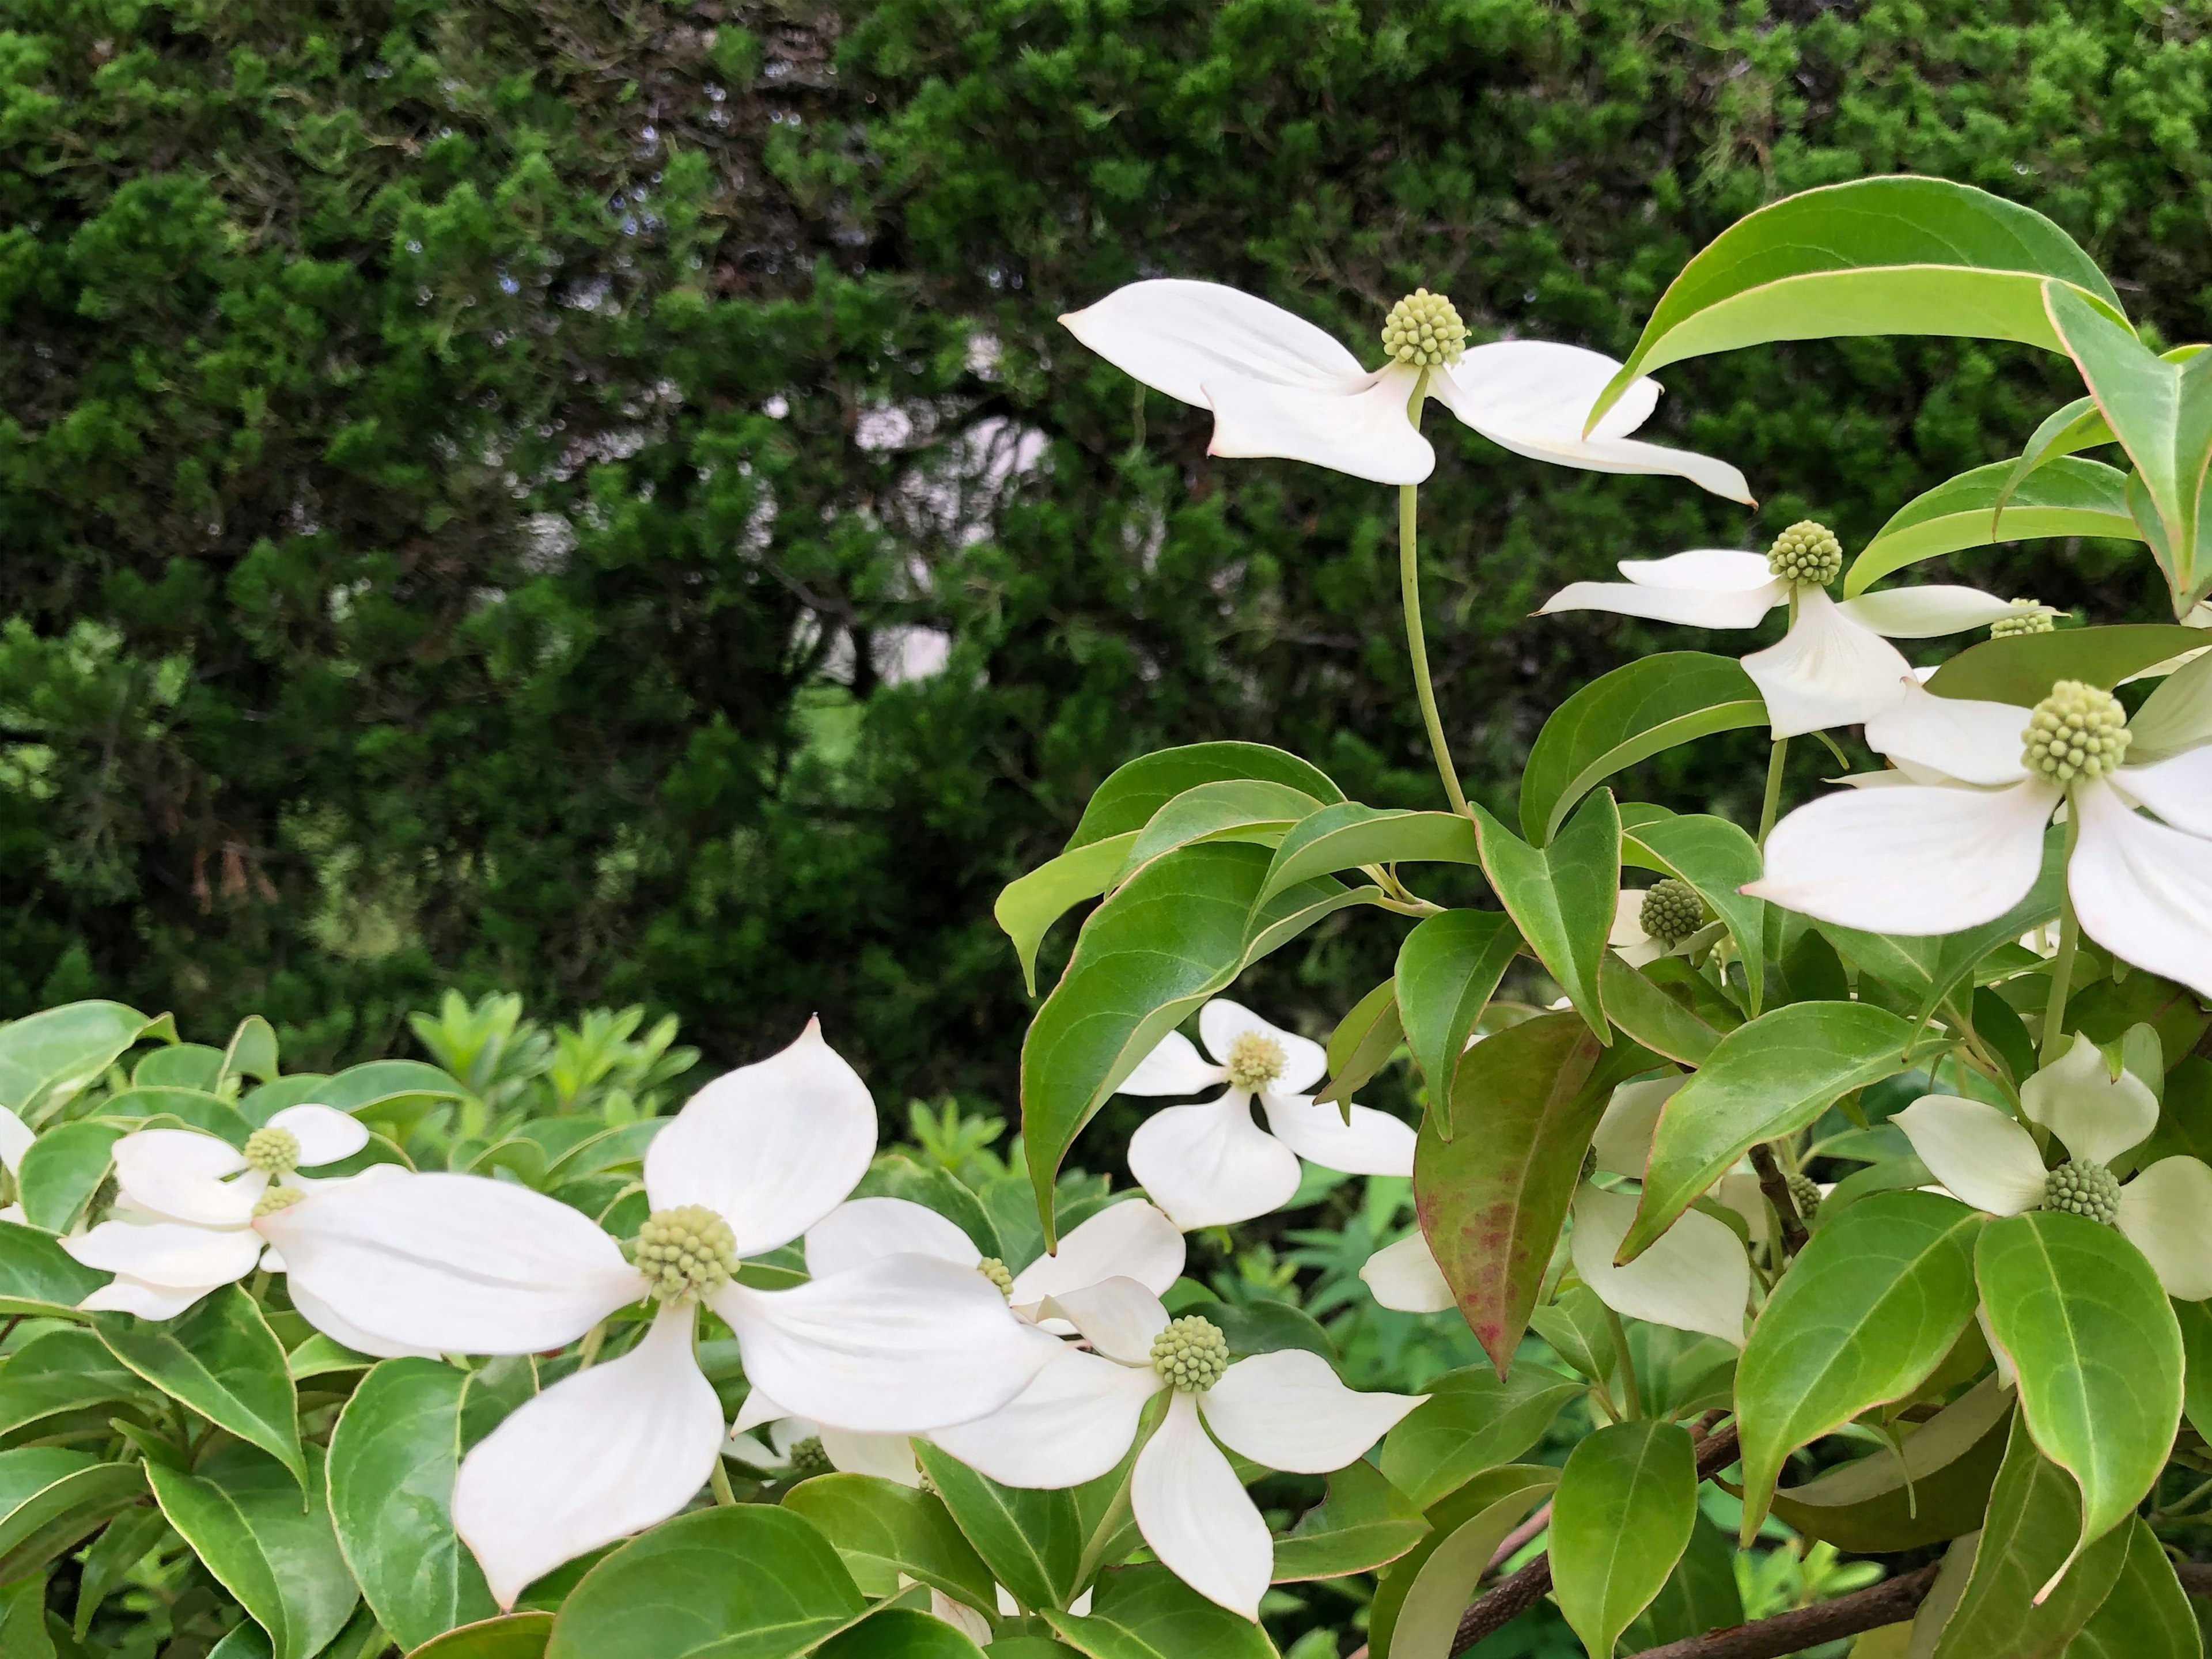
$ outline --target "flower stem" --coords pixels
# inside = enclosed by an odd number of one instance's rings
[[[1643,1413],[1639,1384],[1626,1329],[1617,1311],[1607,1304],[1605,1312],[1620,1372],[1621,1394],[1626,1419],[1640,1417]]]
[[[1772,740],[1759,827],[1757,841],[1762,848],[1769,836],[1778,817],[1789,748],[1789,738],[1784,738]]]
[[[580,1353],[579,1371],[589,1369],[595,1362],[607,1334],[607,1321],[602,1320],[592,1327],[583,1338]]]
[[[1407,640],[1416,690],[1431,746],[1447,795],[1455,813],[1470,817],[1468,803],[1457,778],[1440,720],[1427,659],[1419,595],[1417,550],[1417,485],[1400,486],[1401,583]]]
[[[710,1482],[716,1503],[720,1506],[736,1506],[737,1500],[731,1486],[724,1461],[718,1449],[710,1474]]]
[[[2080,933],[2078,920],[2070,896],[2070,864],[2079,836],[2079,811],[2069,798],[2067,817],[2065,854],[2067,885],[2062,885],[2060,941],[2052,967],[2051,988],[2045,1012],[2039,1063],[2047,1067],[2058,1059],[2063,1044],[2064,1019]]]

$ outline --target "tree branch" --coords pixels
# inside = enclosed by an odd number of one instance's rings
[[[1757,1142],[1749,1148],[1749,1158],[1757,1173],[1763,1193],[1774,1209],[1780,1224],[1783,1247],[1793,1257],[1805,1248],[1809,1236],[1770,1145]]]
[[[1809,1647],[1910,1619],[1928,1594],[1940,1569],[1933,1564],[1846,1595],[1752,1623],[1721,1629],[1642,1651],[1634,1659],[1780,1659]]]

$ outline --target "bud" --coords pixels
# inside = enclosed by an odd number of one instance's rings
[[[1655,884],[1645,894],[1639,914],[1639,923],[1645,933],[1671,947],[1698,932],[1705,924],[1703,900],[1689,884],[1677,878],[1665,878]]]
[[[1841,543],[1828,528],[1813,520],[1802,520],[1783,532],[1771,544],[1768,557],[1771,574],[1794,583],[1825,587],[1840,574],[1844,562]]]
[[[978,1270],[998,1288],[1002,1295],[1010,1297],[1013,1281],[1013,1274],[1000,1258],[986,1256],[978,1262]]]
[[[1184,1392],[1200,1393],[1216,1385],[1229,1366],[1229,1351],[1225,1338],[1218,1328],[1201,1317],[1188,1316],[1173,1320],[1153,1340],[1150,1359],[1155,1371],[1175,1389]]]
[[[2124,707],[2112,693],[2079,681],[2060,680],[2033,711],[2029,725],[2022,731],[2024,767],[2063,786],[2079,779],[2095,780],[2119,766],[2131,740]]]
[[[2047,1172],[2044,1208],[2080,1215],[2109,1226],[2116,1221],[2120,1204],[2120,1183],[2107,1167],[2098,1164],[2074,1161]]]
[[[1813,1221],[1820,1207],[1823,1196],[1817,1183],[1801,1173],[1790,1173],[1785,1179],[1785,1183],[1793,1205],[1800,1218],[1808,1224]]]
[[[2054,631],[2056,611],[2031,599],[2015,598],[2010,602],[2014,614],[1999,619],[1989,625],[1989,635],[1993,640]]]
[[[1382,344],[1390,358],[1419,368],[1431,368],[1456,363],[1463,354],[1468,331],[1447,297],[1419,289],[1392,307],[1382,331]]]
[[[641,1228],[635,1248],[635,1264],[648,1281],[653,1297],[664,1300],[686,1295],[705,1297],[726,1285],[734,1277],[738,1263],[732,1231],[720,1217],[703,1206],[685,1206],[653,1212]]]
[[[297,1136],[289,1131],[276,1127],[263,1127],[250,1133],[242,1153],[249,1169],[278,1178],[297,1167],[301,1149]]]
[[[278,1185],[266,1189],[257,1200],[252,1213],[255,1219],[287,1208],[304,1200],[307,1194],[300,1188]]]
[[[794,1482],[833,1472],[834,1467],[819,1437],[809,1437],[793,1443],[787,1454],[790,1472],[788,1479]]]

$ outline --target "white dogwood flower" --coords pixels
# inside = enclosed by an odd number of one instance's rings
[[[1215,415],[1210,453],[1224,457],[1274,457],[1304,460],[1384,484],[1416,484],[1430,476],[1436,457],[1409,410],[1418,389],[1500,447],[1533,459],[1602,472],[1680,475],[1731,500],[1752,501],[1741,473],[1719,460],[1629,438],[1651,414],[1662,388],[1650,378],[1638,380],[1586,438],[1582,430],[1586,414],[1621,365],[1594,350],[1537,341],[1504,341],[1468,349],[1465,327],[1444,296],[1420,291],[1401,301],[1383,324],[1384,367],[1370,371],[1328,332],[1265,301],[1212,283],[1165,278],[1134,283],[1060,320],[1085,345],[1144,384]]]
[[[1764,849],[1765,874],[1743,890],[1821,921],[1901,937],[1948,934],[1996,919],[2026,898],[2041,871],[2045,827],[2063,801],[2077,821],[2078,838],[2067,869],[2068,889],[2082,932],[2124,959],[2212,997],[2212,744],[2133,767],[2124,763],[2130,742],[2124,707],[2107,691],[2064,680],[2033,710],[2009,704],[1943,698],[1911,684],[1899,706],[1868,724],[1867,741],[1898,767],[1796,810],[1776,826]]]
[[[1784,532],[1768,555],[1728,550],[1696,550],[1656,560],[1619,562],[1626,583],[1576,582],[1563,589],[1543,606],[1540,615],[1590,609],[1722,630],[1755,628],[1771,610],[1796,599],[1795,617],[1782,641],[1743,659],[1743,667],[1765,699],[1775,738],[1866,721],[1897,704],[1910,667],[1890,638],[1931,638],[1988,624],[2016,614],[2011,602],[1967,586],[1928,586],[1889,590],[1838,602],[1826,591],[1844,562],[1841,546],[1826,529],[1808,520]]]
[[[787,1050],[708,1083],[650,1143],[643,1170],[651,1212],[631,1257],[582,1212],[512,1182],[438,1173],[343,1189],[264,1222],[298,1281],[310,1271],[325,1300],[356,1328],[437,1352],[519,1355],[562,1347],[615,1311],[651,1297],[658,1305],[645,1336],[626,1353],[570,1376],[512,1413],[462,1462],[453,1514],[502,1608],[552,1566],[674,1514],[708,1481],[725,1438],[721,1408],[693,1352],[696,1308],[709,1306],[737,1336],[747,1377],[791,1413],[859,1432],[905,1435],[986,1413],[1014,1397],[1048,1356],[989,1281],[973,1270],[926,1255],[895,1255],[785,1291],[759,1291],[737,1278],[743,1260],[781,1247],[833,1210],[866,1172],[877,1139],[876,1109],[864,1083],[810,1025]]]
[[[1272,1576],[1273,1545],[1266,1523],[1213,1439],[1269,1469],[1323,1474],[1352,1463],[1426,1396],[1356,1392],[1344,1386],[1325,1358],[1301,1349],[1260,1354],[1231,1363],[1226,1339],[1217,1327],[1196,1316],[1171,1320],[1156,1294],[1132,1279],[1115,1279],[1048,1298],[1044,1312],[1072,1322],[1089,1348],[1065,1347],[1013,1404],[982,1422],[930,1437],[957,1458],[1003,1485],[1040,1489],[1075,1486],[1114,1469],[1135,1442],[1148,1401],[1171,1389],[1164,1415],[1137,1457],[1129,1489],[1133,1519],[1158,1559],[1201,1595],[1253,1620]]]
[[[1726,1222],[1690,1208],[1632,1263],[1617,1267],[1613,1258],[1638,1211],[1636,1195],[1605,1189],[1585,1179],[1573,1198],[1570,1249],[1577,1274],[1607,1306],[1625,1316],[1672,1328],[1711,1334],[1741,1348],[1752,1275],[1743,1243]],[[1591,1146],[1594,1170],[1641,1176],[1659,1114],[1666,1101],[1687,1079],[1674,1075],[1622,1085],[1614,1091]],[[1424,1236],[1418,1231],[1370,1256],[1359,1274],[1382,1306],[1421,1314],[1449,1310],[1456,1300]]]
[[[2063,1210],[2115,1226],[2141,1250],[2171,1296],[2185,1301],[2212,1298],[2212,1170],[2193,1156],[2164,1157],[2123,1183],[2111,1167],[2148,1137],[2159,1121],[2158,1103],[2147,1084],[2124,1070],[2115,1078],[2098,1045],[2079,1032],[2068,1053],[2022,1085],[2021,1106],[2028,1120],[2049,1131],[2069,1154],[2069,1161],[2049,1170],[2030,1131],[1999,1109],[1978,1101],[1939,1095],[1924,1096],[1893,1117],[1935,1178],[1964,1202],[1996,1215],[2013,1215],[2037,1209]]]
[[[12,1181],[19,1176],[23,1156],[35,1139],[35,1133],[15,1111],[4,1106],[0,1106],[0,1164]],[[0,1209],[0,1220],[22,1224],[27,1220],[19,1196]]]
[[[1640,967],[1672,953],[1706,925],[1703,900],[1689,884],[1672,877],[1661,878],[1648,889],[1620,889],[1607,944],[1630,965]]]
[[[1137,1129],[1127,1148],[1128,1168],[1152,1200],[1182,1230],[1243,1222],[1282,1206],[1299,1187],[1299,1158],[1345,1173],[1411,1176],[1415,1131],[1387,1114],[1353,1104],[1348,1122],[1339,1106],[1316,1103],[1309,1092],[1327,1072],[1326,1053],[1319,1044],[1273,1025],[1233,1001],[1216,998],[1200,1009],[1200,1031],[1211,1060],[1182,1034],[1170,1032],[1119,1086],[1119,1092],[1139,1096],[1188,1096],[1224,1083],[1225,1091],[1211,1101],[1159,1110]],[[1267,1119],[1266,1131],[1255,1125],[1249,1109],[1255,1097]]]

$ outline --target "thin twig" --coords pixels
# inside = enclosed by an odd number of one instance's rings
[[[1939,1569],[1933,1564],[1849,1595],[1749,1624],[1724,1628],[1641,1651],[1634,1659],[1780,1659],[1809,1647],[1908,1620],[1930,1591]]]
[[[1774,1208],[1780,1224],[1783,1247],[1788,1255],[1793,1256],[1803,1249],[1809,1237],[1770,1145],[1755,1142],[1749,1149],[1749,1157],[1758,1175],[1762,1192]]]
[[[1552,1514],[1552,1503],[1547,1499],[1534,1514],[1508,1534],[1494,1553],[1488,1567],[1492,1571],[1498,1570],[1516,1553],[1549,1526]]]

